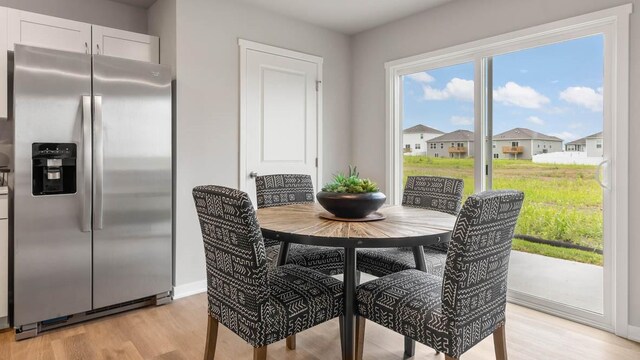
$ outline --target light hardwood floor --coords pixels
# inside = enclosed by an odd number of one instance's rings
[[[204,348],[207,323],[205,293],[174,301],[172,304],[159,307],[145,308],[52,331],[33,339],[15,342],[12,331],[0,331],[0,359],[23,359],[27,360],[62,359],[158,359],[202,359]],[[507,342],[510,360],[571,359],[640,360],[640,344],[619,338],[611,334],[514,305],[508,305]],[[297,350],[286,350],[285,339],[268,347],[268,359],[296,359],[323,360],[340,358],[338,321],[334,320],[297,335]],[[403,337],[368,321],[363,359],[402,359]],[[252,348],[224,327],[220,325],[216,359],[252,359]],[[494,359],[494,349],[491,336],[463,356],[462,360],[475,360]],[[444,359],[444,355],[435,355],[435,351],[417,343],[415,359]]]

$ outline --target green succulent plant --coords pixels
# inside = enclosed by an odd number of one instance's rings
[[[341,173],[334,175],[333,181],[325,185],[322,189],[322,191],[340,193],[363,193],[378,192],[379,189],[376,183],[368,179],[363,179],[359,177],[359,173],[357,171],[357,167],[350,165],[348,175]]]

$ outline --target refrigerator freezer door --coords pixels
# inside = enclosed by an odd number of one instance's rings
[[[94,309],[170,291],[172,287],[172,229],[171,114],[171,72],[163,66],[103,56],[94,55],[94,211],[93,218],[94,224],[93,293]]]
[[[83,211],[91,212],[91,193],[87,192],[84,179],[91,176],[91,164],[84,163],[86,158],[90,162],[91,140],[90,136],[91,114],[86,113],[87,108],[82,96],[91,95],[91,56],[85,55],[16,45],[14,56],[15,65],[14,71],[15,167],[14,196],[14,322],[16,327],[23,325],[89,310],[92,306],[91,298],[92,252],[91,233],[86,223],[89,218]],[[75,193],[67,194],[36,196],[32,195],[32,169],[33,143],[60,143],[76,149],[75,184],[79,184]],[[52,165],[61,165],[53,160]]]

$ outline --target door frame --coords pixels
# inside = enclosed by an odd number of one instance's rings
[[[323,135],[322,131],[323,107],[323,58],[319,56],[313,55],[247,40],[239,38],[238,42],[240,53],[240,71],[239,78],[240,84],[239,89],[240,93],[239,126],[239,159],[238,188],[243,191],[246,190],[245,184],[248,176],[246,160],[247,150],[247,141],[246,137],[247,119],[247,54],[249,50],[257,51],[265,53],[308,62],[316,64],[317,69],[316,90],[316,117],[316,181],[317,187],[322,187],[322,141]]]
[[[610,171],[607,183],[614,185],[608,195],[610,208],[604,219],[610,240],[607,244],[605,235],[604,302],[604,316],[593,316],[566,306],[556,306],[535,297],[509,291],[509,300],[563,317],[614,332],[619,336],[629,337],[629,260],[628,256],[629,242],[628,226],[629,152],[629,17],[632,12],[632,4],[619,6],[455,46],[385,63],[386,77],[386,154],[387,192],[390,204],[398,204],[401,198],[400,189],[402,182],[401,166],[402,162],[402,95],[401,76],[434,68],[469,62],[475,63],[474,141],[478,146],[475,153],[485,155],[491,148],[483,140],[492,130],[486,126],[491,108],[491,84],[483,84],[481,80],[492,68],[486,64],[493,56],[527,47],[533,47],[599,33],[605,35],[605,99],[603,115],[611,137],[608,146],[614,171]],[[482,156],[475,159],[474,177],[477,191],[488,189],[491,185],[483,168],[492,160]]]

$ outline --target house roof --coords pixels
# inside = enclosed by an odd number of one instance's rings
[[[586,140],[589,139],[602,139],[603,137],[603,132],[599,132],[589,136],[572,141],[567,143],[566,145],[586,145]]]
[[[493,140],[539,140],[558,141],[562,142],[563,140],[557,137],[544,134],[525,128],[515,128],[499,134],[493,136]]]
[[[466,130],[459,129],[449,133],[447,133],[438,137],[428,140],[427,143],[434,142],[460,141],[469,141],[473,142],[474,134],[473,132]]]
[[[586,145],[586,141],[587,137],[579,139],[566,143],[565,145]]]
[[[403,134],[422,133],[443,134],[445,133],[441,131],[434,128],[432,128],[422,124],[419,124],[412,127],[403,130]]]

